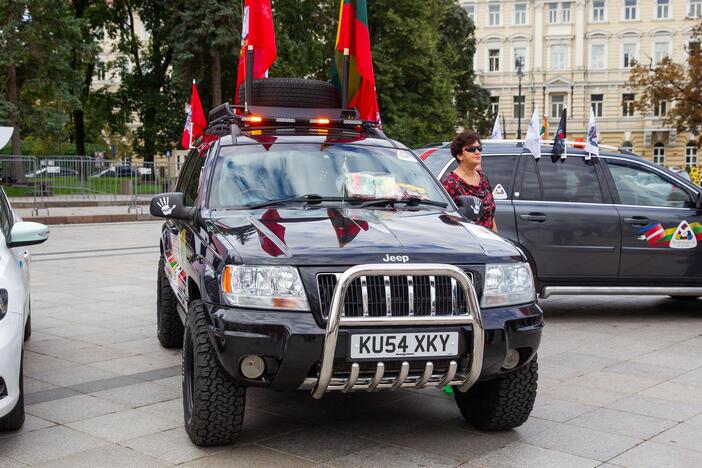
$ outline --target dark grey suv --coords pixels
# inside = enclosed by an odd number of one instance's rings
[[[551,146],[542,146],[542,159],[537,160],[516,141],[484,141],[482,166],[492,185],[497,207],[496,220],[499,232],[522,248],[530,259],[541,297],[557,294],[643,294],[693,298],[702,296],[702,189],[668,170],[630,153],[613,149],[601,149],[601,156],[586,160],[584,150],[568,146],[568,158],[554,163],[551,159]],[[458,165],[450,154],[448,146],[429,150],[420,156],[437,178],[441,179]]]

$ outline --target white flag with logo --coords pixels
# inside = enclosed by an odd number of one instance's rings
[[[588,154],[586,159],[589,159],[592,154],[599,156],[598,136],[598,132],[596,127],[594,111],[591,109],[588,127],[586,144],[585,148]]]
[[[500,123],[499,117],[499,113],[498,113],[495,120],[490,140],[499,140],[503,139],[503,134]]]
[[[540,159],[541,155],[540,138],[540,126],[538,108],[536,106],[526,134],[526,139],[523,146],[530,151],[536,159]]]

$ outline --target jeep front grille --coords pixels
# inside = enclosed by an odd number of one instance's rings
[[[407,276],[374,276],[357,277],[348,287],[343,304],[342,317],[396,317],[465,315],[469,312],[464,291],[457,284],[456,280],[448,276],[415,275]],[[326,320],[328,317],[334,291],[341,273],[323,273],[316,275],[322,315]],[[468,273],[469,279],[473,281],[472,275]]]

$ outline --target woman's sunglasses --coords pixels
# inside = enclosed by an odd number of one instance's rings
[[[469,153],[473,153],[477,151],[480,152],[484,151],[482,146],[471,146],[469,147],[464,147],[463,150],[469,152]]]

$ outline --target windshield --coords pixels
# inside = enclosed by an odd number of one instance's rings
[[[334,145],[306,144],[252,145],[223,147],[217,160],[209,193],[209,207],[213,209],[252,207],[267,202],[314,195],[326,199],[340,198],[358,200],[388,199],[395,200],[417,199],[447,203],[447,199],[434,179],[410,152],[403,150],[342,144]]]

